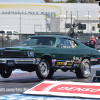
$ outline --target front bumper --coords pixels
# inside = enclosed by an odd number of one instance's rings
[[[38,65],[40,61],[40,59],[38,58],[1,58],[0,60],[0,64],[4,64],[9,65],[9,64],[13,65],[18,64],[34,64]]]

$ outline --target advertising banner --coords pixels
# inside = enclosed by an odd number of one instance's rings
[[[31,94],[46,95],[56,96],[71,97],[77,97],[92,98],[100,98],[100,84],[98,83],[93,84],[95,83],[88,83],[72,82],[68,82],[52,81],[44,81],[39,84],[24,92],[24,94]]]

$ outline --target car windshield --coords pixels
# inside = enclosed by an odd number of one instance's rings
[[[34,38],[30,38],[22,43],[21,46],[55,46],[56,38],[50,37],[32,37]]]

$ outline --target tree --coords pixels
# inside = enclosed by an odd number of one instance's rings
[[[65,2],[70,3],[78,3],[78,1],[76,0],[68,0]]]
[[[61,1],[63,0],[54,2],[55,3],[66,3],[66,1]]]
[[[44,0],[46,4],[47,3],[79,3],[77,2],[84,3],[98,3],[100,1],[90,0],[65,0],[67,1],[59,0],[61,1],[56,0],[55,2],[52,0]]]
[[[47,3],[53,3],[53,0],[44,0],[46,4]]]
[[[77,2],[84,3],[98,3],[98,1],[92,0],[80,0]]]

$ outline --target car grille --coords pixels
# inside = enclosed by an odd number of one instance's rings
[[[28,55],[27,51],[20,51],[8,50],[10,51],[6,51],[0,52],[0,57],[8,57],[6,58],[11,57],[28,57]]]

